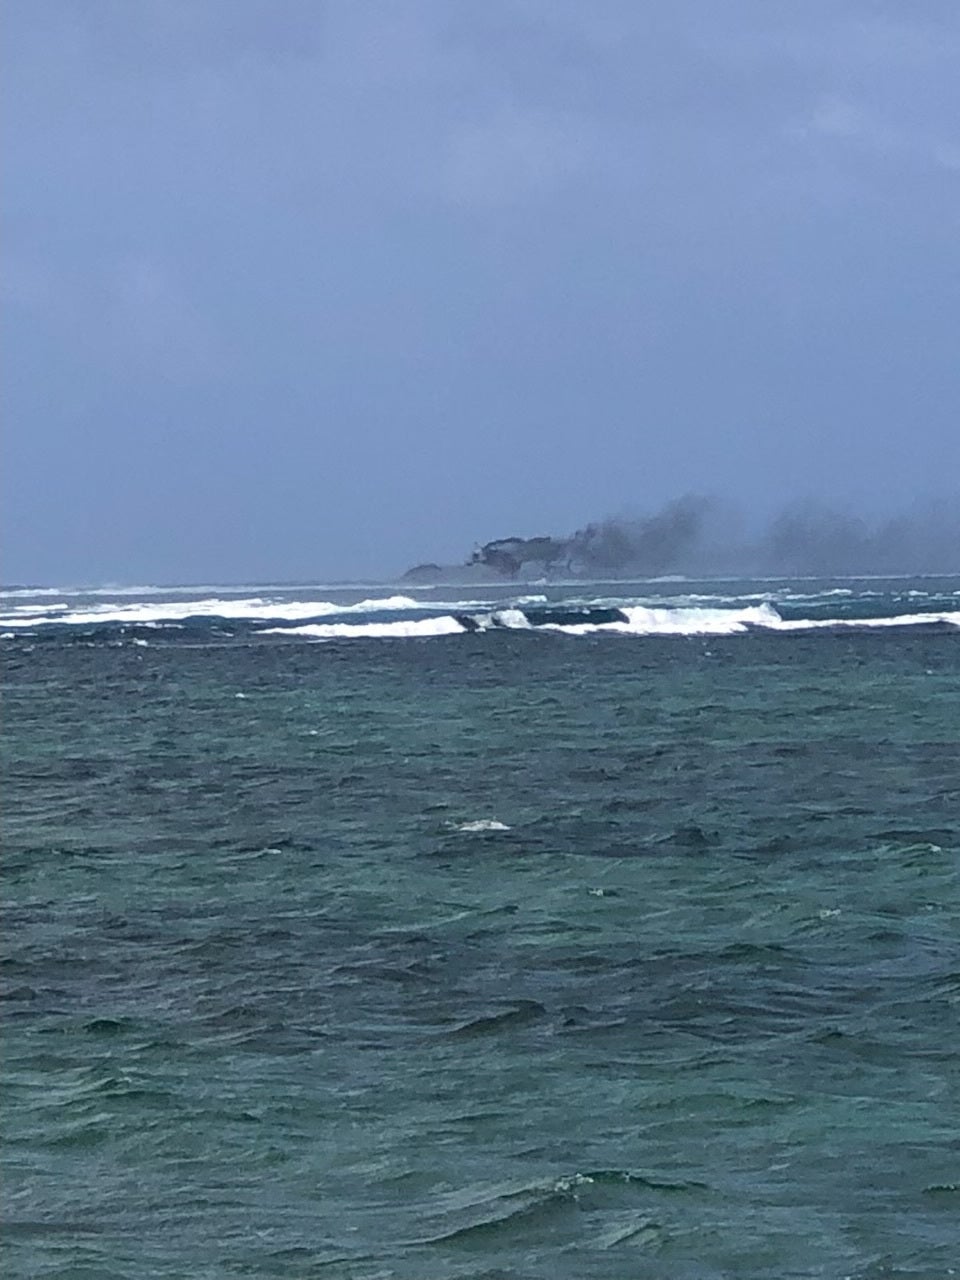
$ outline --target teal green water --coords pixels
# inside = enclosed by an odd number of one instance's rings
[[[956,633],[932,627],[695,637],[530,636],[519,632],[318,644],[172,635],[143,647],[105,634],[23,636],[4,642],[4,1004],[5,1274],[12,1277],[324,1277],[431,1280],[447,1277],[947,1277],[960,1265],[960,646]]]

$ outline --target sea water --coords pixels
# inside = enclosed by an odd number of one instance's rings
[[[221,587],[88,592],[10,588],[0,600],[5,706],[3,720],[4,1274],[11,1277],[330,1277],[344,1280],[629,1277],[947,1277],[960,1267],[960,580],[587,584],[444,588]]]

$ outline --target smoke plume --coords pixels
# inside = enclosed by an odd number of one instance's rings
[[[670,502],[653,515],[635,518],[610,518],[588,525],[567,537],[509,538],[486,544],[474,553],[474,563],[482,563],[506,575],[542,572],[589,577],[749,574],[759,576],[804,576],[885,575],[960,572],[960,500],[942,500],[875,522],[855,513],[813,501],[790,504],[759,530],[750,528],[743,514],[729,504],[708,497],[688,495]]]

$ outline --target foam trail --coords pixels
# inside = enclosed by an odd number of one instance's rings
[[[782,631],[793,631],[829,628],[870,628],[903,627],[934,624],[948,624],[960,628],[960,611],[907,614],[883,617],[831,619],[801,619],[779,620],[774,629]]]
[[[307,637],[317,639],[408,638],[431,637],[464,633],[465,628],[450,615],[435,618],[369,623],[340,623],[316,624],[284,628],[267,628],[256,634]]]
[[[505,832],[511,829],[508,825],[496,819],[479,819],[458,824],[454,824],[454,829],[459,832],[466,833],[480,833]]]

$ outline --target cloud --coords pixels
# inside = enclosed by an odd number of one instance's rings
[[[591,163],[598,147],[594,126],[588,121],[573,114],[553,114],[511,107],[459,130],[451,140],[446,170],[446,188],[453,201],[470,205],[499,206],[550,196],[581,176]]]
[[[224,353],[210,315],[168,262],[146,255],[119,255],[79,267],[42,261],[28,255],[13,253],[5,257],[0,298],[5,306],[57,336],[67,350],[84,351],[86,359],[112,369],[119,362],[125,373],[148,372],[172,381],[189,380],[216,370]]]
[[[862,136],[866,130],[864,113],[857,105],[847,100],[828,95],[815,105],[804,132],[834,137],[849,138]]]
[[[4,256],[0,276],[0,303],[4,308],[30,315],[41,315],[48,310],[54,299],[54,284],[49,264],[34,256],[17,253],[9,253]]]
[[[123,447],[133,468],[141,431],[144,481],[173,506],[188,477],[231,473],[231,500],[266,512],[278,563],[307,568],[319,521],[353,530],[329,570],[356,571],[382,546],[441,527],[454,548],[488,520],[510,527],[518,510],[543,527],[576,527],[594,513],[707,485],[731,493],[922,491],[956,464],[957,365],[952,327],[960,91],[953,69],[960,33],[956,0],[904,7],[901,0],[737,0],[737,4],[568,0],[363,0],[30,0],[8,7],[0,84],[7,178],[2,193],[9,366],[18,373],[8,417],[21,443],[16,487],[26,494],[84,420],[84,458]],[[15,530],[26,558],[45,543],[55,564],[64,529],[23,514]],[[160,469],[149,436],[188,416],[208,442],[166,441]],[[218,445],[245,421],[251,448],[224,456]],[[91,472],[91,491],[109,513],[114,501]]]
[[[888,123],[881,112],[868,110],[861,104],[846,98],[828,94],[818,99],[805,117],[788,125],[784,134],[793,140],[810,144],[823,143],[857,148],[863,152],[898,166],[917,162],[949,171],[960,169],[960,139],[954,140],[935,132],[935,127],[922,124],[909,128],[897,123]]]
[[[175,377],[191,376],[209,371],[217,362],[217,346],[212,327],[199,304],[168,263],[146,256],[128,256],[111,263],[105,273],[100,301],[104,322],[113,343],[141,361]]]

